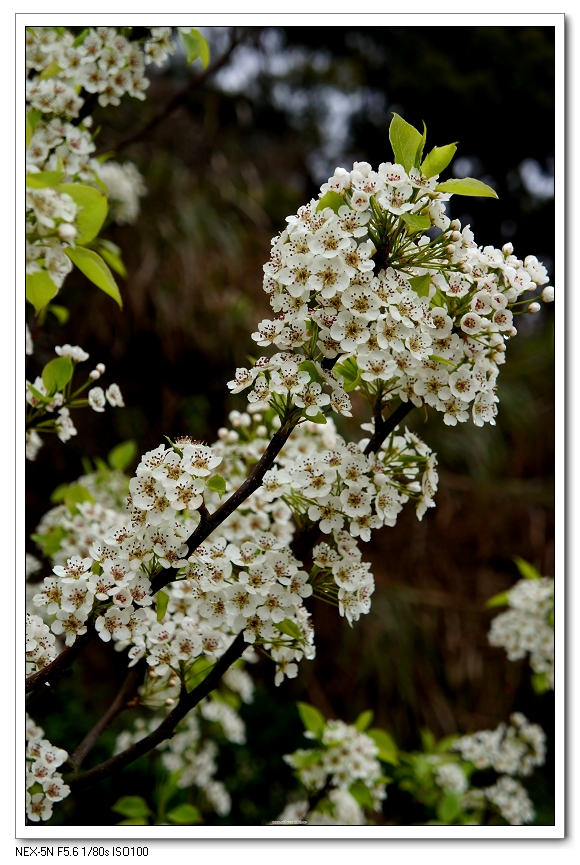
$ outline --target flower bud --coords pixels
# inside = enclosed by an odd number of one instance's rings
[[[217,434],[219,438],[223,440],[227,437],[228,433],[228,429],[224,427],[222,427],[218,429]]]
[[[99,363],[96,365],[96,369],[101,373],[99,374],[104,374],[106,368],[104,364],[103,363]]]
[[[259,425],[256,430],[256,434],[260,437],[266,437],[267,435],[267,428],[263,425]]]
[[[536,302],[532,302],[527,309],[527,311],[531,314],[537,314],[541,309],[541,305]]]
[[[173,676],[169,679],[168,684],[171,687],[175,687],[177,684],[177,678],[174,676]]]
[[[258,412],[257,412],[253,414],[254,421],[259,424],[260,423],[261,423],[263,419],[262,415]]]
[[[446,246],[445,251],[448,256],[450,256],[454,255],[455,251],[455,246],[452,244],[448,244],[450,245]]]
[[[157,677],[157,674],[155,670],[153,669],[152,668],[149,672],[149,677],[153,679]]]
[[[94,381],[100,378],[101,374],[97,369],[95,369],[90,372],[89,377],[90,379]]]
[[[227,432],[226,441],[229,443],[234,443],[238,441],[239,437],[238,433],[233,430]]]
[[[166,706],[170,706],[174,705],[175,701],[173,698],[170,697],[165,700],[165,704]]]
[[[451,235],[451,240],[455,243],[459,242],[461,239],[461,235],[459,231],[453,231]]]
[[[59,238],[65,242],[69,242],[73,241],[77,234],[77,230],[74,225],[72,225],[69,223],[63,222],[58,226],[57,231]]]
[[[505,352],[506,351],[506,347],[504,343],[502,342],[495,346],[495,351],[501,352]]]
[[[513,325],[507,332],[510,338],[517,336],[517,330]]]
[[[460,231],[461,227],[461,224],[459,220],[455,219],[450,222],[450,228],[455,231]]]
[[[461,268],[462,272],[467,273],[471,273],[473,269],[471,265],[466,262],[461,263]]]
[[[544,302],[549,303],[554,301],[554,286],[546,286],[542,292],[541,297]]]
[[[513,243],[509,242],[502,247],[502,251],[505,256],[508,256],[512,254],[514,250]]]

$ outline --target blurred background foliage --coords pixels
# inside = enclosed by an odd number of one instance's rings
[[[59,296],[72,312],[64,328],[49,316],[42,329],[33,329],[36,353],[28,360],[31,379],[53,355],[54,344],[78,343],[107,366],[106,382],[118,382],[128,407],[97,418],[88,411],[75,413],[79,434],[66,445],[49,439],[28,471],[27,513],[31,532],[46,509],[53,488],[82,474],[81,454],[103,457],[118,441],[135,438],[141,453],[172,435],[187,434],[211,442],[232,408],[244,409],[243,395],[228,397],[225,383],[256,349],[249,335],[270,309],[261,285],[271,237],[285,226],[284,218],[310,199],[336,166],[363,159],[375,165],[392,158],[387,131],[393,110],[417,126],[426,121],[429,146],[459,141],[453,176],[474,175],[498,190],[499,200],[453,198],[450,215],[472,225],[479,245],[513,243],[518,257],[534,254],[547,265],[554,282],[554,41],[552,28],[524,27],[330,27],[206,28],[214,62],[235,45],[224,65],[200,85],[179,54],[164,68],[148,67],[152,81],[144,104],[126,99],[120,108],[96,109],[99,150],[136,163],[148,186],[137,224],[111,227],[106,235],[122,248],[129,277],[121,284],[124,312],[75,270]],[[419,748],[419,731],[428,726],[436,736],[497,726],[515,708],[542,725],[553,743],[553,694],[534,695],[527,662],[508,662],[503,650],[489,647],[486,635],[493,612],[484,609],[486,599],[516,582],[515,554],[534,562],[544,575],[553,575],[553,310],[545,306],[537,317],[522,316],[500,377],[498,426],[479,429],[469,423],[448,429],[439,417],[414,410],[408,422],[439,454],[441,478],[436,507],[419,524],[411,511],[404,511],[394,529],[384,528],[364,549],[372,562],[377,585],[371,613],[351,629],[330,607],[311,602],[317,635],[317,660],[301,664],[299,678],[275,690],[270,663],[252,669],[258,685],[255,703],[241,711],[248,725],[248,745],[223,747],[223,773],[235,804],[226,824],[257,824],[277,817],[292,777],[280,756],[304,744],[294,700],[305,699],[327,715],[352,722],[363,709],[373,708],[376,725],[389,729],[403,748]],[[124,673],[119,656],[99,642],[75,664],[75,676],[38,698],[38,716],[52,742],[65,746],[78,742],[107,705]],[[55,822],[95,825],[117,822],[109,807],[120,796],[154,786],[151,760],[144,758],[119,777],[56,810]],[[553,751],[529,786],[542,824],[553,823]],[[392,794],[386,803],[384,821],[406,824],[421,819],[400,794]],[[107,757],[123,718],[94,751],[92,762]],[[340,431],[357,438],[357,424],[340,420]],[[169,114],[164,108],[182,90],[179,106]]]

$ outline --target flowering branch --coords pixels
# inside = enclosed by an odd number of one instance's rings
[[[73,790],[86,788],[100,782],[141,757],[166,739],[174,735],[177,724],[203,699],[216,687],[225,671],[240,657],[247,645],[241,632],[211,670],[205,679],[192,692],[183,691],[176,706],[153,732],[124,751],[99,765],[77,776],[68,776],[67,781]]]

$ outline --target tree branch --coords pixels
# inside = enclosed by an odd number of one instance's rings
[[[233,51],[242,40],[243,33],[233,34],[230,44],[222,56],[199,75],[188,82],[186,86],[176,93],[172,99],[144,126],[118,143],[112,150],[119,152],[145,136],[153,130],[187,99],[192,92],[200,87],[213,75],[228,62]]]
[[[174,709],[169,713],[156,730],[127,749],[99,765],[79,775],[66,776],[65,781],[70,785],[72,790],[84,789],[98,783],[141,757],[166,739],[174,735],[177,724],[203,699],[216,687],[225,671],[241,656],[247,645],[241,632],[236,637],[224,654],[216,663],[207,676],[193,691],[183,693]]]
[[[128,702],[135,692],[146,665],[145,659],[141,659],[136,666],[130,669],[121,687],[109,708],[105,713],[87,734],[68,760],[72,770],[78,772],[83,761],[90,752],[104,731],[127,706]]]
[[[276,458],[297,424],[300,416],[288,421],[278,430],[274,434],[262,456],[246,479],[216,511],[202,519],[186,543],[190,556],[202,542],[261,485],[264,475],[273,465]],[[175,569],[167,568],[156,575],[151,584],[151,593],[153,594],[175,579]]]
[[[380,414],[375,417],[375,431],[364,451],[365,456],[378,451],[386,438],[399,424],[413,408],[416,408],[410,400],[406,403],[402,402],[386,419]]]

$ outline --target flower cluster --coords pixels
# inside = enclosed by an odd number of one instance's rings
[[[546,738],[541,726],[529,722],[523,714],[518,712],[511,715],[509,726],[503,723],[494,730],[483,730],[469,736],[463,736],[454,742],[452,749],[460,752],[463,758],[470,761],[478,769],[491,768],[500,773],[511,775],[530,776],[536,766],[544,765],[546,753]]]
[[[94,100],[101,106],[118,105],[125,94],[143,101],[149,82],[144,73],[147,63],[161,64],[176,50],[169,27],[152,28],[146,40],[134,41],[130,28],[90,27],[75,37],[68,29],[59,27],[39,27],[26,30],[26,59],[28,75],[26,88],[27,114],[26,273],[36,280],[26,291],[37,312],[58,292],[77,259],[68,251],[94,241],[107,214],[121,223],[134,221],[139,211],[139,199],[145,191],[142,177],[132,163],[104,162],[93,155],[96,149],[89,110]],[[118,250],[111,243],[99,242],[99,248],[105,262],[118,270]],[[108,194],[110,208],[101,192]],[[98,253],[92,250],[93,262]]]
[[[124,401],[118,385],[113,383],[105,390],[100,387],[92,387],[88,392],[86,399],[80,397],[81,393],[101,376],[105,371],[105,365],[100,363],[91,371],[86,382],[73,392],[71,382],[77,364],[88,359],[90,355],[80,347],[67,344],[54,347],[58,358],[48,363],[34,382],[26,381],[26,402],[30,407],[27,412],[26,457],[30,460],[34,460],[43,442],[38,432],[55,432],[62,442],[66,442],[78,433],[70,415],[70,409],[88,405],[96,412],[104,412],[107,403],[113,407],[124,407]],[[55,418],[45,419],[46,413],[56,414]],[[59,363],[58,357],[66,360]]]
[[[554,580],[547,577],[540,577],[533,579],[520,579],[506,594],[506,601],[510,609],[500,614],[492,620],[488,638],[491,645],[505,648],[509,660],[514,661],[524,658],[529,653],[531,667],[535,674],[541,676],[546,688],[554,689]]]
[[[53,661],[56,657],[57,653],[54,634],[50,632],[49,628],[40,617],[31,613],[26,613],[26,675],[30,675],[38,671]]]
[[[44,736],[43,730],[34,723],[27,715],[26,720],[26,756],[27,766],[26,783],[27,813],[28,819],[34,822],[47,821],[52,815],[53,803],[60,801],[69,795],[71,789],[64,783],[61,775],[57,770],[69,756],[65,750],[53,746]]]
[[[35,611],[57,617],[51,623],[52,634],[63,634],[68,646],[85,631],[91,615],[101,639],[114,642],[118,651],[128,647],[131,666],[144,656],[160,676],[190,666],[200,657],[220,657],[240,630],[248,644],[260,644],[276,664],[275,684],[298,675],[297,661],[314,656],[313,629],[303,601],[313,595],[335,605],[350,624],[369,611],[375,581],[357,546],[357,538],[368,541],[372,527],[394,524],[404,502],[414,500],[419,518],[430,503],[437,484],[434,456],[413,433],[392,434],[375,456],[362,453],[367,440],[347,446],[331,424],[302,423],[294,432],[263,479],[262,485],[191,554],[185,543],[200,519],[198,510],[202,505],[212,512],[220,505],[220,496],[235,491],[263,453],[279,420],[271,410],[267,416],[231,413],[233,429],[220,429],[218,441],[212,448],[184,440],[171,447],[161,446],[145,455],[129,485],[130,493],[126,509],[119,503],[123,480],[116,481],[117,499],[109,495],[110,477],[101,488],[90,475],[78,480],[72,510],[63,504],[48,513],[37,529],[37,541],[51,549],[54,576],[47,577],[32,599]],[[297,527],[307,521],[318,525],[326,540],[315,547],[312,573],[306,573],[290,548]],[[151,581],[161,568],[175,568],[175,577],[162,592],[167,604],[159,619],[159,598],[151,596]]]
[[[353,726],[338,720],[328,720],[316,734],[311,732],[306,735],[317,739],[317,749],[300,749],[289,755],[285,755],[284,759],[295,771],[296,775],[310,796],[317,794],[315,806],[305,799],[289,804],[276,822],[307,820],[308,824],[336,825],[363,825],[366,821],[363,805],[372,811],[380,811],[386,794],[381,765],[378,759],[379,749],[373,739]]]
[[[446,217],[444,203],[452,194],[437,190],[437,176],[425,177],[417,167],[406,171],[401,164],[383,163],[375,172],[368,163],[355,163],[351,172],[339,168],[322,188],[318,197],[287,219],[288,227],[272,241],[271,261],[264,266],[264,285],[276,318],[262,321],[253,337],[260,346],[274,345],[283,350],[271,358],[261,357],[250,370],[240,368],[229,386],[234,393],[252,385],[249,400],[296,406],[310,417],[327,408],[350,416],[349,390],[356,389],[380,406],[395,398],[419,406],[426,404],[443,413],[447,425],[467,420],[469,411],[478,427],[495,420],[497,398],[495,390],[499,367],[505,360],[506,341],[516,335],[512,308],[520,296],[548,282],[546,270],[533,255],[522,261],[514,256],[511,243],[500,249],[477,247],[470,229]],[[543,300],[553,300],[553,290],[545,289]]]

